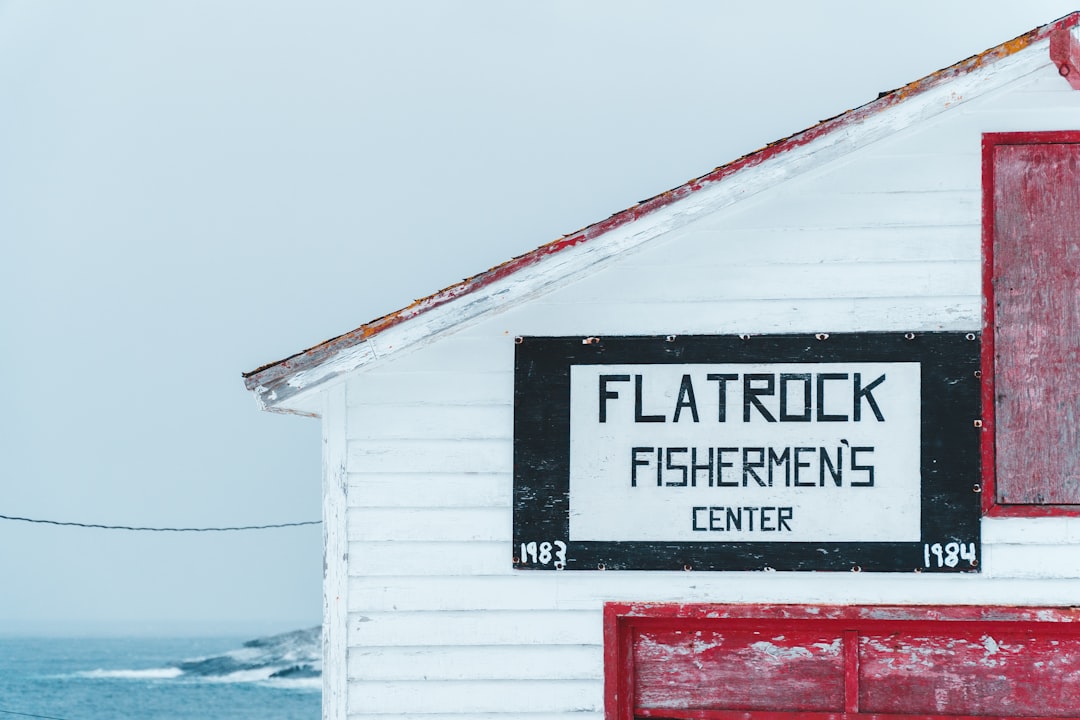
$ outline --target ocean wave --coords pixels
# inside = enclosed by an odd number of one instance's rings
[[[308,680],[321,678],[321,627],[316,627],[244,642],[242,647],[216,656],[186,660],[177,664],[186,676],[213,682],[263,682],[273,680]]]
[[[297,690],[315,690],[321,688],[321,627],[315,627],[244,642],[241,647],[218,655],[182,660],[165,667],[142,669],[99,669],[77,672],[75,676],[92,679],[175,680],[183,682],[230,683],[256,683],[272,687]]]

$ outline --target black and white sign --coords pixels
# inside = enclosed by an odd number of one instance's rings
[[[978,344],[974,335],[959,333],[899,334],[871,333],[831,336],[523,338],[518,347],[515,396],[515,567],[545,569],[829,569],[953,571],[977,569],[979,539]]]

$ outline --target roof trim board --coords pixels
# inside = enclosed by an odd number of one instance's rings
[[[721,166],[704,175],[444,289],[342,335],[244,374],[246,388],[253,391],[262,409],[279,412],[309,414],[298,396],[343,374],[389,356],[404,347],[422,343],[473,318],[499,310],[591,271],[602,263],[708,213],[727,207],[779,182],[801,174],[973,98],[984,95],[1052,62],[1046,48],[1052,33],[1074,30],[1080,23],[1080,12],[1076,12],[888,93],[867,104],[841,114]]]

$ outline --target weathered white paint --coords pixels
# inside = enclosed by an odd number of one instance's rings
[[[1080,98],[1049,63],[1043,42],[844,129],[772,159],[576,248],[568,249],[474,293],[397,325],[288,380],[289,397],[255,393],[271,409],[324,415],[327,569],[324,718],[378,718],[567,720],[602,717],[602,606],[604,601],[1072,605],[1080,595],[1080,519],[991,518],[983,521],[983,572],[978,575],[799,573],[522,572],[510,568],[514,336],[563,335],[978,330],[981,324],[980,246],[981,132],[1080,129]]]
[[[350,487],[364,487],[364,493],[353,500],[353,507],[414,507],[417,502],[416,496],[401,492],[402,488],[425,483],[424,501],[426,505],[448,508],[453,507],[505,507],[510,503],[511,489],[505,485],[505,475],[498,473],[468,473],[454,474],[445,472],[438,475],[438,485],[433,487],[430,482],[431,475],[422,473],[404,474],[377,474],[355,473],[349,476]]]
[[[662,602],[886,604],[1075,605],[1080,580],[1075,577],[1030,581],[1030,573],[1023,567],[1008,568],[1007,575],[990,566],[984,575],[956,576],[852,573],[709,573],[575,572],[559,573],[559,579],[545,579],[550,572],[527,573],[541,577],[457,576],[430,576],[350,578],[350,605],[355,612],[427,611],[433,608],[463,612],[478,609],[528,611],[559,609],[570,610],[599,609],[601,602],[619,600],[644,600]],[[1037,554],[1029,554],[1030,561],[1038,568]]]
[[[347,429],[347,404],[345,384],[339,383],[325,394],[322,412],[323,456],[323,507],[322,521],[324,549],[323,628],[323,691],[322,714],[323,720],[342,720],[348,716],[348,699],[345,667],[347,663],[348,577],[347,504],[348,478],[345,453]]]
[[[508,547],[504,537],[497,540],[452,541],[370,542],[357,541],[349,545],[355,556],[349,567],[350,574],[360,576],[395,575],[420,573],[438,567],[442,572],[465,575],[502,574],[505,570]]]
[[[356,407],[349,412],[350,439],[375,440],[379,439],[404,440],[420,437],[435,439],[503,440],[512,439],[513,419],[512,407],[500,403],[485,405],[480,404],[455,407],[452,412],[454,424],[449,424],[451,414],[420,404],[408,406],[394,405],[382,408],[377,412],[366,412]]]
[[[554,680],[602,680],[604,664],[592,645],[574,645],[537,644],[526,648],[506,645],[443,647],[377,647],[361,652],[354,652],[349,659],[349,678],[370,681],[399,681],[420,678],[435,680],[468,680],[479,675],[494,680],[533,680],[538,676]]]
[[[561,303],[561,318],[551,314],[557,303],[524,307],[518,319],[529,335],[597,335],[596,328],[602,327],[608,335],[725,334],[761,333],[815,333],[826,329],[830,332],[937,330],[971,330],[979,325],[980,309],[978,296],[868,299],[864,298],[834,299],[808,298],[720,303],[671,303],[646,305],[610,302],[591,306],[589,316],[571,317],[577,305]],[[893,285],[893,292],[902,293],[902,286]],[[722,275],[715,282],[724,282]]]
[[[348,512],[350,541],[376,540],[390,538],[396,541],[450,541],[479,542],[504,540],[510,525],[510,507],[494,508],[460,508],[446,509],[420,506],[403,511],[399,508],[351,508]],[[417,505],[422,501],[421,492],[415,489]]]
[[[677,301],[681,303],[731,301],[783,300],[821,297],[827,294],[832,298],[895,298],[897,287],[915,296],[945,296],[978,292],[978,285],[971,282],[977,262],[959,263],[955,261],[928,263],[924,261],[876,263],[856,260],[818,265],[768,263],[763,254],[758,256],[758,264],[740,265],[738,273],[722,272],[723,282],[716,282],[722,269],[712,264],[622,268],[625,284],[639,289],[630,303],[637,305],[662,304],[673,301],[672,288],[678,288]],[[558,302],[565,304],[596,303],[611,299],[598,284],[583,283],[559,293]]]
[[[512,610],[494,609],[479,613],[471,609],[463,611],[421,611],[404,613],[392,610],[349,615],[349,641],[351,646],[378,647],[433,647],[437,639],[439,647],[492,646],[580,645],[595,646],[602,644],[601,612],[599,607],[587,610]]]
[[[1058,127],[1080,127],[1080,105],[1048,67],[1009,88],[963,105],[971,111],[946,113],[826,162],[734,206],[710,209],[698,219],[593,265],[591,260],[537,292],[530,290],[483,318],[464,311],[435,344],[423,339],[349,376],[349,585],[350,698],[352,718],[405,717],[598,717],[602,709],[600,610],[604,601],[864,603],[1069,605],[1080,593],[1080,522],[1068,519],[989,519],[984,522],[983,572],[979,575],[785,573],[515,572],[510,561],[514,335],[572,335],[891,330],[980,329],[980,132],[1032,127],[1017,94],[1058,96]]]
[[[991,544],[1043,545],[1059,544],[1080,545],[1080,518],[1060,517],[1049,517],[1045,518],[983,518],[982,531],[984,542]]]
[[[513,366],[503,366],[498,373],[477,371],[473,372],[456,372],[451,368],[433,368],[423,372],[411,373],[387,373],[382,376],[383,382],[380,386],[365,387],[364,392],[364,406],[375,405],[396,405],[423,404],[423,397],[447,394],[446,405],[491,405],[500,404],[513,397]],[[514,352],[505,350],[505,339],[496,347],[497,340],[491,342],[491,349],[502,359],[508,354],[512,358]],[[484,359],[494,362],[496,357]],[[454,387],[446,387],[448,383]]]
[[[452,708],[462,715],[472,716],[477,713],[530,713],[537,709],[567,713],[598,712],[603,710],[603,698],[596,691],[597,681],[576,679],[551,681],[535,680],[475,680],[453,681],[423,680],[404,682],[371,682],[352,680],[349,686],[350,705],[354,707],[376,707],[391,713],[435,713]]]
[[[439,440],[425,441],[418,439],[373,441],[349,444],[348,459],[350,468],[361,468],[369,472],[388,472],[402,468],[402,457],[411,457],[411,472],[442,473],[464,473],[471,472],[494,473],[508,472],[512,466],[512,454],[506,440],[471,440],[466,444],[457,440]]]
[[[991,574],[1000,573],[1004,576],[1018,578],[1075,578],[1080,576],[1080,548],[1075,542],[1068,544],[1059,541],[1043,544],[1018,544],[1008,543],[984,545],[990,552],[989,558],[983,557]]]

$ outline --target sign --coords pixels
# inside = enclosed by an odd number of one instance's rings
[[[515,381],[515,472],[514,567],[526,569],[614,569],[971,571],[979,566],[979,351],[976,335],[960,333],[900,334],[866,333],[842,335],[522,338],[518,346]]]

